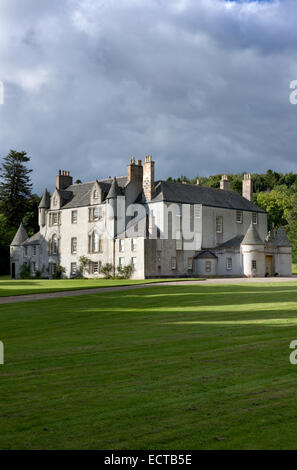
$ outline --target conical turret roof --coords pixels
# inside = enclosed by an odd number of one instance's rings
[[[117,182],[116,177],[114,177],[109,191],[107,197],[107,199],[115,198],[120,195],[121,195],[121,192]]]
[[[21,246],[26,239],[27,241],[28,235],[24,227],[22,221],[11,244],[11,246]]]
[[[39,206],[39,208],[44,208],[48,209],[50,206],[50,195],[46,188],[44,192],[41,200]]]
[[[252,222],[241,244],[244,245],[264,245],[264,243],[262,239],[261,239],[255,226]]]

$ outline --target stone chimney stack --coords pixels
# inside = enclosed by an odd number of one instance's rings
[[[251,176],[251,174],[245,174],[244,177],[244,179],[242,183],[242,196],[252,202],[253,202],[253,184]]]
[[[74,177],[70,176],[70,172],[65,170],[59,170],[59,174],[56,177],[56,188],[61,190],[65,189],[69,186],[73,184],[73,178]]]
[[[153,161],[151,156],[145,156],[145,161],[143,165],[143,190],[146,202],[147,201],[151,201],[154,191],[154,185],[155,181],[154,168],[155,162]]]
[[[127,184],[129,183],[133,183],[136,187],[137,188],[137,192],[140,193],[142,189],[143,171],[142,161],[138,159],[136,164],[135,159],[136,158],[132,157],[127,169]]]
[[[226,175],[222,175],[222,177],[220,183],[220,189],[225,190],[231,191],[229,190],[231,190],[230,181],[228,180],[228,176]]]

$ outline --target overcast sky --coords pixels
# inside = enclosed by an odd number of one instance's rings
[[[156,162],[156,177],[205,175],[222,172],[265,171],[270,168],[280,171],[297,171],[297,107],[289,103],[289,83],[297,77],[297,55],[296,0],[241,2],[218,0],[0,0],[0,80],[4,82],[5,100],[0,107],[0,157],[6,155],[10,149],[26,150],[32,159],[34,190],[40,193],[45,185],[52,191],[58,168],[70,170],[75,179],[86,181],[113,175],[124,175],[131,155],[140,160],[150,153]]]

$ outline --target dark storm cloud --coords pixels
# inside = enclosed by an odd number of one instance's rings
[[[139,159],[151,153],[157,163],[157,177],[202,174],[227,171],[261,171],[271,167],[277,170],[296,171],[296,128],[297,108],[289,103],[289,82],[297,78],[296,53],[297,34],[294,21],[296,10],[295,2],[226,2],[219,0],[120,0],[50,0],[2,0],[0,7],[0,78],[5,83],[5,104],[0,106],[1,133],[0,154],[5,155],[10,148],[25,149],[32,157],[35,188],[39,192],[45,184],[52,188],[57,168],[70,169],[75,178],[90,180],[111,175],[125,174],[127,162],[133,153]]]

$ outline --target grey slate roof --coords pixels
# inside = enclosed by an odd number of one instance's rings
[[[41,240],[41,236],[40,232],[38,232],[26,240],[23,244],[23,246],[34,245],[39,245]]]
[[[64,190],[63,193],[68,193],[71,199],[66,203],[63,206],[63,208],[74,208],[79,207],[86,206],[90,204],[90,197],[91,191],[94,185],[94,182],[90,182],[88,183],[84,183],[72,185],[67,188],[67,190]]]
[[[202,205],[246,211],[258,212],[265,213],[265,211],[260,208],[241,196],[240,194],[234,191],[230,191],[213,188],[197,185],[179,183],[160,181],[155,185],[155,194],[152,201],[164,201],[180,203],[197,204],[202,204]]]
[[[231,239],[213,248],[213,250],[228,249],[236,249],[240,248],[240,246],[244,238],[244,235],[237,235]]]
[[[11,241],[11,246],[18,246],[22,245],[24,241],[28,239],[28,235],[22,223],[22,221],[16,233],[12,242]]]
[[[238,210],[264,213],[266,212],[243,197],[238,193],[233,191],[229,191],[196,185],[177,183],[162,181],[157,181],[155,185],[155,193],[153,197],[152,202],[162,201],[191,204],[201,204],[205,206],[217,207]],[[60,192],[62,199],[62,208],[75,208],[90,205],[91,191],[96,181],[71,185],[67,189]],[[98,180],[97,182],[103,193],[103,200],[107,197],[113,182],[112,178]],[[126,183],[127,185],[127,177],[116,177],[116,182],[119,188],[119,194],[124,194]],[[141,200],[141,196],[136,202],[144,202],[143,195]],[[109,195],[113,194],[113,190]]]
[[[107,196],[106,199],[116,198],[116,197],[121,195],[122,193],[118,185],[116,177],[114,177],[113,181],[110,188]]]
[[[263,241],[260,237],[256,228],[254,224],[251,223],[251,224],[242,241],[242,245],[264,245],[264,243]]]
[[[292,246],[286,234],[286,233],[282,227],[279,227],[275,240],[275,244],[276,246],[280,246],[291,247]]]
[[[195,259],[199,258],[206,259],[217,259],[217,257],[212,251],[208,250],[203,250],[194,257]]]
[[[66,190],[61,191],[63,200],[63,208],[73,208],[86,206],[90,205],[91,193],[93,187],[95,183],[95,181],[91,182],[70,185]],[[102,190],[105,198],[106,197],[111,187],[113,181],[112,177],[107,179],[99,180],[97,182],[99,186]],[[121,187],[121,193],[127,182],[127,177],[117,177],[117,184],[120,189]]]
[[[47,210],[50,206],[50,195],[47,189],[47,187],[44,192],[41,200],[39,206],[39,208],[47,208]]]

